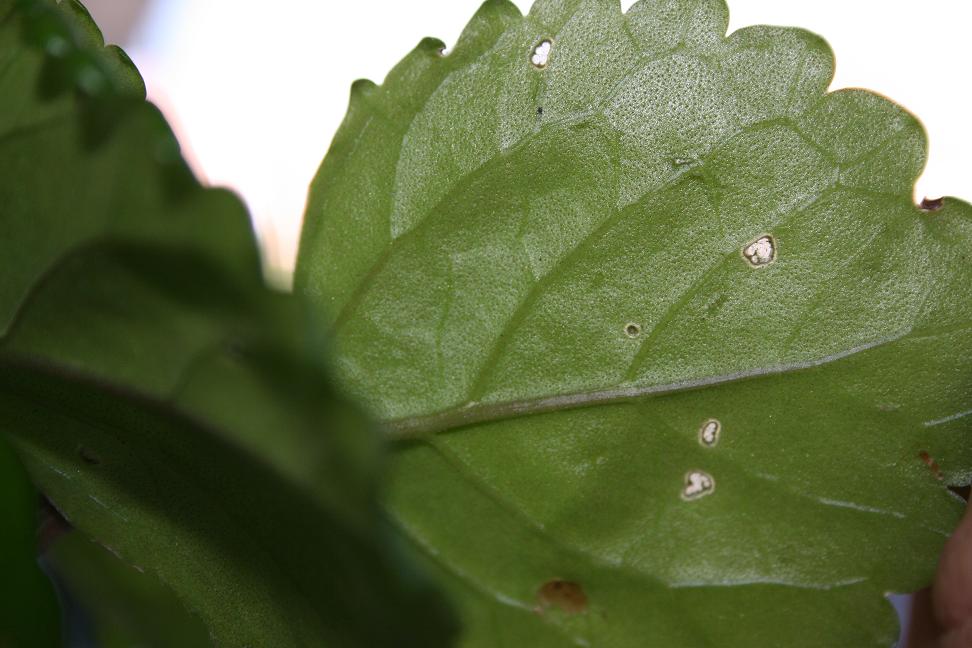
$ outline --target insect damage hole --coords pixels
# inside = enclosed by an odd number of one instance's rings
[[[639,324],[633,323],[629,323],[625,326],[624,331],[627,336],[631,338],[636,338],[640,335],[642,330]]]
[[[719,440],[722,427],[721,422],[715,419],[709,419],[699,428],[699,440],[701,445],[710,448],[716,446]]]
[[[704,471],[696,470],[688,472],[685,476],[684,485],[681,496],[685,501],[695,501],[713,493],[715,488],[715,481],[713,477]]]
[[[743,248],[742,253],[744,258],[748,261],[751,266],[758,268],[768,266],[776,260],[777,253],[775,239],[770,235],[763,235],[755,241]]]
[[[552,607],[557,608],[569,614],[579,614],[586,611],[588,604],[588,599],[581,585],[575,582],[559,579],[553,579],[543,584],[537,592],[537,612],[542,613],[547,609]]]
[[[543,69],[547,66],[551,52],[553,43],[550,39],[544,39],[535,47],[531,55],[530,60],[533,66],[539,69]]]
[[[962,499],[967,502],[970,500],[970,495],[972,495],[972,486],[968,485],[963,486],[948,486],[949,490]]]

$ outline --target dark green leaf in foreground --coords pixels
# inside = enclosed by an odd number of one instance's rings
[[[297,268],[297,291],[314,299],[338,341],[342,378],[385,419],[389,436],[400,440],[388,509],[462,604],[466,646],[892,646],[898,632],[886,592],[914,590],[929,583],[939,551],[962,509],[944,485],[969,482],[972,456],[972,207],[951,197],[933,211],[915,207],[911,191],[925,160],[926,137],[916,119],[884,98],[859,89],[829,93],[833,55],[822,39],[798,29],[751,27],[725,37],[729,14],[722,0],[641,0],[623,15],[614,0],[539,0],[524,18],[505,0],[489,0],[445,57],[437,41],[425,40],[379,86],[361,81],[353,87],[349,112],[314,185]]]
[[[168,585],[208,627],[215,644],[223,646],[431,646],[445,644],[449,626],[440,599],[400,561],[374,500],[381,461],[379,438],[358,413],[331,392],[322,361],[323,345],[303,307],[294,299],[265,290],[247,214],[234,195],[200,187],[185,166],[173,136],[156,109],[143,101],[140,79],[120,50],[103,49],[100,35],[79,4],[36,1],[0,3],[0,247],[3,281],[0,287],[0,430],[18,449],[35,481],[73,526]]]
[[[26,473],[7,444],[0,438],[0,648],[14,648],[27,645],[48,648],[55,648],[60,645],[60,616],[54,591],[50,582],[40,569],[37,560],[37,524],[39,497],[30,482]]]

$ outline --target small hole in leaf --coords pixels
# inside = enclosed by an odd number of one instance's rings
[[[920,204],[920,210],[927,212],[934,212],[943,208],[945,202],[943,197],[933,199],[925,197]]]
[[[718,443],[721,430],[721,422],[715,419],[710,419],[703,424],[699,431],[699,442],[705,447],[714,447]]]
[[[575,582],[558,579],[554,579],[543,584],[537,593],[538,611],[542,612],[551,607],[557,608],[569,614],[578,614],[586,611],[588,604],[588,599],[581,585]]]
[[[699,470],[689,471],[685,476],[685,480],[684,487],[682,491],[682,498],[687,501],[692,501],[700,499],[713,493],[715,488],[715,481],[713,477],[707,473]]]
[[[438,56],[443,58],[447,57],[450,53],[450,50],[446,47],[444,46],[439,48],[438,47],[437,52]]]
[[[531,63],[537,68],[541,69],[547,66],[552,48],[552,41],[548,39],[544,39],[535,47],[530,58]]]
[[[634,323],[630,323],[626,325],[624,330],[626,335],[631,338],[637,338],[641,333],[641,328],[638,324]]]
[[[746,246],[743,250],[743,256],[752,266],[757,268],[764,267],[772,263],[776,260],[776,243],[771,235],[765,235]]]
[[[919,457],[929,468],[937,480],[942,480],[943,476],[940,468],[935,459],[930,456],[928,452],[924,451],[919,452]]]
[[[968,485],[964,486],[949,486],[949,490],[950,490],[964,500],[968,502],[970,498],[970,494],[972,494],[972,487]]]
[[[85,464],[90,465],[101,465],[101,459],[94,452],[82,445],[78,447],[78,455]]]

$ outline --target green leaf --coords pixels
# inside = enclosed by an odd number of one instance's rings
[[[296,290],[314,300],[337,341],[341,378],[380,415],[397,444],[389,511],[461,603],[466,646],[891,646],[898,635],[887,591],[911,591],[928,583],[942,545],[962,507],[945,487],[972,478],[972,207],[949,197],[940,209],[921,210],[912,201],[913,184],[925,162],[926,139],[917,119],[882,97],[858,89],[829,93],[833,55],[823,40],[802,30],[758,26],[725,36],[729,15],[722,0],[641,0],[623,15],[614,0],[539,0],[524,18],[506,0],[489,0],[477,13],[450,54],[440,55],[438,42],[426,39],[391,72],[383,85],[355,83],[348,114],[313,185],[298,261]]]
[[[332,391],[317,325],[299,300],[266,290],[246,210],[230,192],[202,188],[188,171],[173,135],[156,109],[143,101],[141,80],[119,49],[104,49],[100,34],[79,3],[30,0],[0,3],[0,243],[4,279],[0,294],[0,432],[13,443],[39,486],[73,526],[164,582],[207,624],[214,644],[230,646],[444,646],[452,627],[441,598],[403,558],[395,537],[389,534],[375,501],[383,461],[379,436],[360,414]]]
[[[45,560],[56,575],[62,588],[81,606],[82,611],[88,618],[99,648],[128,648],[134,646],[149,648],[189,648],[211,645],[210,637],[201,620],[188,613],[181,601],[152,574],[141,573],[115,557],[106,549],[75,531],[57,539],[45,553]]]
[[[39,568],[37,561],[37,524],[39,497],[30,483],[27,474],[8,445],[0,438],[0,540],[0,648],[15,648],[19,646],[56,647],[60,645],[60,622],[57,601],[51,584]]]

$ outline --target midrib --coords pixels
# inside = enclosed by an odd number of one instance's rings
[[[768,376],[793,373],[828,365],[865,352],[897,342],[911,334],[913,328],[909,327],[891,336],[875,340],[865,344],[820,358],[741,371],[664,384],[634,385],[629,384],[597,390],[582,391],[501,402],[482,402],[472,401],[434,413],[393,419],[385,422],[384,426],[388,439],[400,441],[418,439],[426,435],[452,432],[461,428],[539,414],[631,401],[641,398],[661,396]]]

